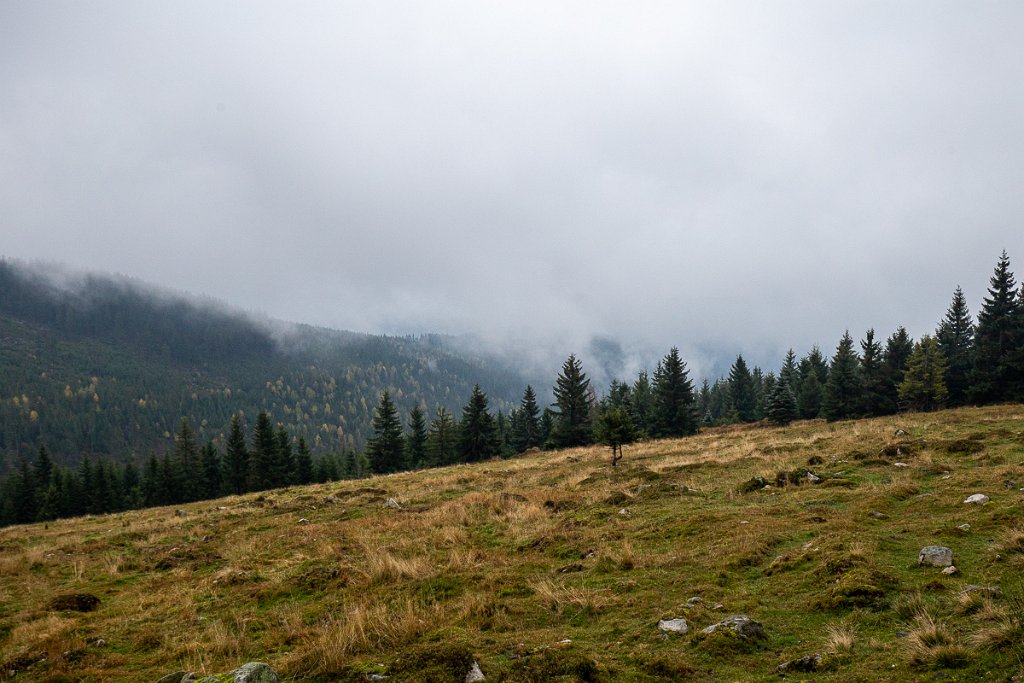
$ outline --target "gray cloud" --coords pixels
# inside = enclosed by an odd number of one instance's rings
[[[774,367],[787,347],[832,349],[846,327],[857,337],[869,326],[884,335],[903,322],[915,336],[931,330],[960,283],[976,308],[1000,250],[1024,264],[1024,164],[1024,8],[1016,3],[675,2],[663,3],[77,3],[44,1],[0,6],[0,252],[124,273],[173,288],[195,291],[287,319],[364,331],[477,333],[540,364],[575,351],[601,365],[611,342],[622,346],[622,367],[628,371],[678,345],[697,375],[720,372],[720,358],[739,352]]]

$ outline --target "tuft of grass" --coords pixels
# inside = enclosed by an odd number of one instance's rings
[[[825,630],[827,637],[825,641],[825,648],[828,653],[834,655],[842,655],[851,653],[856,642],[858,633],[858,626],[840,622],[828,624]]]
[[[915,618],[913,626],[905,640],[907,653],[913,665],[923,667],[946,668],[961,668],[969,662],[969,650],[959,643],[947,625],[934,619],[926,612],[921,612]]]

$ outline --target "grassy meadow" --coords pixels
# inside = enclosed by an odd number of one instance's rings
[[[266,661],[287,681],[361,681],[379,673],[394,681],[461,681],[474,660],[490,681],[726,681],[787,680],[844,681],[1024,681],[1024,406],[1010,405],[827,424],[816,420],[781,428],[753,426],[708,429],[697,437],[628,445],[619,467],[611,468],[608,449],[599,447],[530,454],[508,460],[273,491],[187,505],[0,529],[0,681],[152,681],[179,668],[204,674],[226,671],[250,660]],[[733,614],[745,614],[765,625],[766,639],[752,642],[718,633],[705,637],[699,631]],[[957,574],[917,565],[918,551],[929,544],[951,547]],[[90,594],[100,599],[92,611],[74,611],[52,601],[67,594]],[[685,617],[689,634],[661,634],[658,620]],[[805,671],[776,671],[780,664],[818,656]],[[984,506],[961,502],[975,492],[991,496]],[[822,481],[809,483],[800,468],[810,469]]]

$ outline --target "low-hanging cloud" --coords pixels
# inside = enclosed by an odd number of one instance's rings
[[[959,283],[976,309],[994,261],[1004,247],[1021,264],[1024,157],[1024,7],[1014,4],[808,2],[564,3],[70,3],[45,1],[0,7],[0,252],[125,273],[163,285],[202,293],[281,318],[362,331],[474,333],[542,365],[576,351],[606,375],[615,344],[625,374],[679,346],[697,377],[721,372],[721,358],[740,352],[776,367],[787,347],[832,349],[845,328],[856,336],[872,326],[883,336],[902,323],[916,336],[933,328]]]

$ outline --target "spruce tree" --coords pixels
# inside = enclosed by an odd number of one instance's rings
[[[439,406],[431,423],[427,441],[427,450],[430,466],[442,466],[453,464],[457,460],[458,427],[452,415],[443,406]]]
[[[249,490],[260,491],[272,488],[276,485],[278,470],[278,441],[269,414],[265,411],[261,411],[258,415],[252,434],[252,441],[249,460],[249,471],[250,477]]]
[[[854,342],[847,330],[840,341],[830,367],[822,403],[822,413],[828,421],[849,419],[855,416],[862,402],[860,378],[858,372],[859,360],[853,346]]]
[[[226,443],[224,461],[224,481],[226,492],[238,495],[244,493],[248,490],[250,476],[249,471],[249,453],[246,444],[246,437],[240,416],[236,413],[231,419],[229,431]]]
[[[862,351],[860,358],[860,367],[861,399],[858,414],[864,416],[875,416],[885,414],[887,402],[886,381],[882,361],[882,347],[880,342],[875,339],[874,329],[869,329],[860,343]]]
[[[651,434],[653,430],[653,394],[647,371],[640,371],[631,388],[632,415],[638,438],[642,438]]]
[[[823,387],[818,369],[809,355],[801,359],[799,366],[799,385],[796,394],[799,418],[804,419],[814,419],[820,417],[823,392]]]
[[[610,407],[600,413],[595,427],[595,431],[598,441],[610,447],[612,451],[612,465],[616,466],[621,456],[623,446],[632,443],[637,439],[633,420],[624,407]]]
[[[654,434],[659,437],[676,437],[694,434],[698,431],[698,420],[695,397],[692,383],[688,376],[688,371],[676,347],[672,347],[669,352],[659,363],[656,370],[652,390],[653,400]]]
[[[521,453],[527,450],[541,445],[539,419],[540,411],[536,401],[536,396],[532,386],[527,385],[520,403],[519,409],[515,413],[515,418],[512,428],[512,444],[514,452]]]
[[[279,425],[276,434],[276,438],[277,444],[275,456],[274,481],[274,487],[280,487],[287,486],[294,483],[294,473],[295,467],[293,450],[291,444],[291,439],[283,425]]]
[[[44,490],[49,486],[53,469],[53,463],[48,451],[44,445],[40,445],[34,467],[34,473],[37,487],[40,491]]]
[[[197,500],[202,497],[204,490],[203,475],[196,438],[187,418],[183,417],[180,421],[174,444],[174,465],[177,471],[178,492],[176,502],[188,502]]]
[[[376,410],[372,425],[374,434],[368,442],[366,451],[370,464],[371,471],[378,474],[396,472],[404,469],[405,462],[404,451],[404,442],[401,423],[399,419],[397,409],[392,401],[388,390],[384,390],[381,395],[380,402]]]
[[[969,395],[974,347],[974,326],[962,289],[957,285],[950,306],[938,327],[935,336],[940,349],[944,354],[946,362],[946,371],[945,382],[948,393],[948,404],[952,406],[966,405],[970,397]]]
[[[1017,297],[1016,284],[1005,250],[998,261],[988,289],[988,295],[984,300],[978,316],[978,323],[975,333],[975,345],[972,374],[972,396],[980,405],[1011,400],[1017,396],[1021,383],[1020,370],[1015,363],[1019,347],[1024,341],[1021,337],[1019,308],[1021,304]]]
[[[459,426],[458,449],[458,456],[462,462],[476,462],[494,457],[499,454],[499,445],[495,422],[493,416],[489,413],[487,396],[481,390],[478,384],[473,389],[469,400],[463,409],[462,418]]]
[[[313,463],[311,453],[304,437],[299,437],[295,460],[295,484],[304,485],[312,483],[314,480]]]
[[[426,447],[427,437],[427,426],[423,410],[417,405],[410,410],[408,425],[409,430],[406,442],[407,459],[411,467],[422,468],[429,464]]]
[[[730,401],[730,418],[742,422],[751,422],[755,420],[756,397],[752,376],[742,356],[738,355],[730,370],[728,386]]]
[[[945,357],[935,339],[925,334],[915,346],[910,358],[904,378],[899,388],[899,396],[902,403],[910,410],[927,411],[935,410],[943,406],[948,395],[945,383],[946,370]]]
[[[795,397],[785,377],[781,377],[775,383],[768,398],[766,410],[766,416],[771,423],[778,425],[787,425],[797,418],[797,406]]]
[[[896,412],[899,407],[898,387],[902,383],[909,358],[915,345],[904,327],[900,326],[887,340],[885,349],[883,353],[883,372],[885,391],[885,397],[882,406],[883,414],[891,414]]]
[[[203,482],[202,499],[211,499],[220,496],[223,489],[223,466],[220,453],[213,441],[207,441],[200,454],[201,466],[203,473]]]
[[[571,354],[564,363],[553,390],[556,409],[556,419],[551,437],[553,444],[557,449],[585,445],[592,443],[591,405],[590,394],[590,381],[582,369],[582,362]]]

